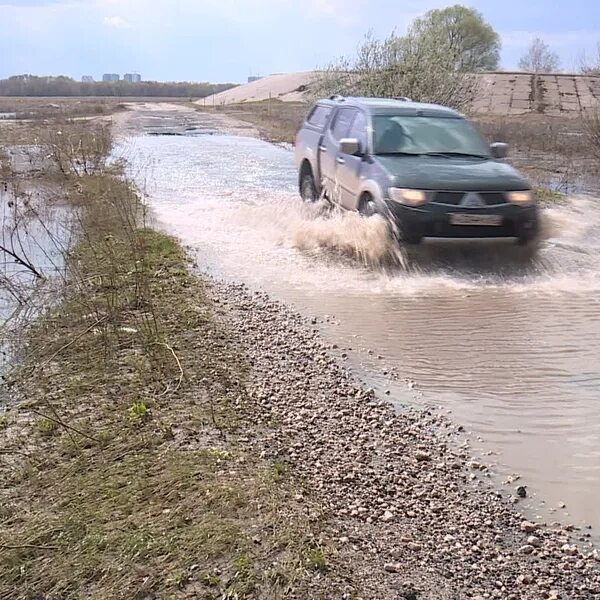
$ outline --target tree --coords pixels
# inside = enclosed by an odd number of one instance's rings
[[[436,43],[456,57],[456,69],[460,71],[472,72],[498,69],[501,45],[499,36],[478,11],[461,5],[456,5],[441,9],[430,10],[423,17],[416,19],[409,31],[409,35],[431,40],[432,43]]]
[[[441,10],[432,10],[414,21],[405,36],[399,36],[394,33],[382,40],[375,39],[372,34],[368,34],[359,46],[355,55],[342,57],[329,64],[316,79],[312,87],[315,95],[346,94],[373,96],[408,96],[415,100],[442,104],[462,109],[467,109],[475,97],[477,80],[471,73],[498,67],[500,45],[499,36],[483,19],[478,11],[458,5]]]
[[[558,55],[550,49],[550,48],[541,38],[534,38],[527,52],[521,58],[519,62],[519,68],[525,71],[535,73],[551,73],[558,70],[560,63]]]

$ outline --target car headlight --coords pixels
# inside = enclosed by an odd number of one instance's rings
[[[528,205],[534,203],[534,198],[533,194],[531,190],[526,190],[522,191],[517,191],[507,192],[506,195],[507,199],[512,203],[519,205]]]
[[[394,201],[409,206],[418,206],[427,202],[428,200],[426,192],[422,190],[399,188],[392,188],[389,188],[389,197]]]

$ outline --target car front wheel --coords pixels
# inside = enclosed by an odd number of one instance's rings
[[[300,187],[300,194],[302,198],[305,202],[314,202],[318,199],[317,192],[313,176],[311,172],[306,172],[301,176]]]

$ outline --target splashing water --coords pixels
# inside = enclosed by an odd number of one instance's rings
[[[270,230],[274,242],[287,247],[310,253],[329,251],[356,260],[363,265],[371,267],[384,266],[406,266],[406,256],[390,232],[390,225],[384,217],[377,216],[367,219],[354,212],[350,212],[334,207],[325,200],[313,203],[302,203],[296,199],[292,201],[288,198],[263,204],[242,207],[234,218],[235,222]]]

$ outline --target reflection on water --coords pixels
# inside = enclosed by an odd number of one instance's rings
[[[44,301],[45,292],[51,291],[48,284],[41,285],[42,280],[37,274],[49,280],[63,269],[63,253],[69,244],[71,228],[65,209],[58,206],[49,206],[47,202],[49,191],[31,183],[20,181],[18,187],[0,182],[0,374],[8,367],[12,358],[9,342],[19,330],[24,321],[28,321]],[[0,408],[4,400],[0,394]]]
[[[246,282],[298,307],[304,313],[335,316],[335,325],[324,325],[324,336],[345,348],[368,348],[383,356],[384,368],[416,383],[414,390],[389,381],[392,397],[436,404],[453,410],[456,419],[486,439],[486,448],[501,452],[498,458],[505,471],[521,473],[532,491],[538,491],[551,507],[565,501],[573,518],[600,525],[600,507],[596,501],[600,473],[600,211],[594,198],[575,198],[569,205],[545,211],[545,239],[536,262],[519,261],[514,247],[424,247],[408,256],[390,243],[384,222],[301,204],[296,193],[297,178],[290,152],[256,140],[225,136],[197,138],[138,138],[124,151],[140,165],[150,165],[148,190],[157,215],[169,228],[198,250],[202,265],[224,277]],[[365,352],[353,356],[380,374],[383,367],[369,362]]]

